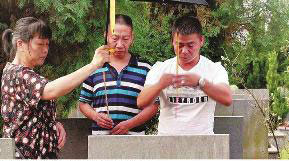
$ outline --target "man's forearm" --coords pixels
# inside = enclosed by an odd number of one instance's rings
[[[145,108],[137,115],[131,119],[129,120],[128,121],[129,128],[131,129],[135,127],[139,126],[143,124],[147,121],[151,119],[158,111],[159,104],[158,106],[157,104],[153,104]]]
[[[207,81],[206,81],[205,85],[202,90],[210,97],[219,103],[224,105],[226,106],[230,106],[232,102],[232,93],[229,86],[225,84],[214,84]]]
[[[80,111],[88,118],[94,121],[96,121],[95,118],[96,112],[89,104],[80,102],[79,105]]]
[[[158,82],[157,84],[145,87],[141,92],[137,99],[137,104],[140,109],[145,109],[143,108],[147,107],[153,103],[153,102],[159,95],[162,90],[162,88],[160,84]]]

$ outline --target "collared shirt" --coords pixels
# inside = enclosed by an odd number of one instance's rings
[[[90,104],[96,112],[103,113],[107,113],[105,93],[108,98],[109,114],[110,118],[112,119],[115,125],[121,122],[132,118],[138,114],[140,110],[137,106],[137,97],[143,88],[146,78],[147,74],[151,67],[149,64],[138,61],[136,57],[132,56],[127,66],[119,73],[117,71],[114,67],[107,63],[105,63],[103,67],[97,70],[88,77],[84,82],[81,89],[79,101],[81,102]],[[92,134],[109,134],[110,130],[99,127],[96,123],[93,123],[92,128]],[[145,126],[141,125],[130,130],[129,134],[144,134]],[[105,74],[105,84],[104,81],[104,72]],[[104,89],[106,84],[106,90]]]

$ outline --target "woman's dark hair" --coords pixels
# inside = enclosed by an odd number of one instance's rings
[[[10,29],[7,29],[3,32],[2,36],[2,40],[3,46],[4,51],[9,58],[12,59],[14,58],[17,48],[16,43],[18,39],[20,39],[27,43],[30,40],[35,36],[39,36],[39,38],[47,39],[51,39],[52,35],[51,28],[47,25],[41,20],[37,19],[33,17],[26,17],[18,20],[16,23],[14,30]]]
[[[132,31],[133,29],[133,25],[132,20],[129,16],[122,14],[116,14],[115,16],[115,20],[116,22],[114,23],[118,24],[122,24],[130,27]]]
[[[131,17],[128,16],[123,14],[116,14],[115,17],[115,23],[118,24],[125,25],[131,28],[132,32],[133,30],[133,23]]]

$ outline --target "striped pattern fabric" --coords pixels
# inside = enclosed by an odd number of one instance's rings
[[[103,67],[97,70],[89,76],[89,78],[83,82],[82,89],[81,89],[79,101],[85,103],[90,104],[94,109],[96,111],[100,113],[106,113],[105,93],[107,92],[110,116],[116,125],[121,122],[132,118],[137,115],[140,111],[137,106],[137,97],[143,88],[147,74],[151,67],[149,64],[138,61],[136,57],[132,56],[128,65],[119,73],[117,72],[115,68],[111,66],[106,62]],[[100,127],[95,123],[93,123],[92,128],[92,134],[99,135],[109,134],[109,130]],[[145,127],[146,126],[142,125],[134,128],[128,133],[133,135],[140,134],[144,134]],[[107,89],[105,92],[103,76],[103,72],[105,72],[106,78],[106,83]]]

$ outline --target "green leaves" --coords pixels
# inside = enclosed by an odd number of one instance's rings
[[[267,88],[268,88],[270,92],[272,92],[276,89],[278,88],[279,84],[279,74],[277,72],[278,65],[277,58],[278,54],[277,53],[273,51],[274,52],[269,53],[268,61],[268,65],[269,67],[268,72],[266,77],[267,83]]]
[[[271,106],[271,110],[276,116],[281,118],[281,120],[276,120],[280,122],[285,118],[289,111],[288,104],[288,94],[288,86],[286,86],[286,80],[288,80],[288,72],[287,74],[285,70],[284,73],[278,73],[278,55],[277,53],[273,51],[274,52],[269,53],[268,62],[268,72],[266,78],[267,82],[267,86],[270,92],[272,99]]]
[[[116,12],[126,14],[132,17],[134,25],[134,43],[130,51],[153,64],[157,61],[162,61],[174,56],[171,44],[170,26],[174,19],[179,16],[190,13],[196,16],[201,20],[206,41],[201,53],[214,61],[221,61],[225,66],[229,73],[230,83],[238,86],[242,89],[244,85],[249,88],[264,88],[268,87],[273,94],[279,86],[289,88],[289,81],[287,69],[289,65],[288,55],[289,37],[289,4],[282,0],[272,0],[265,3],[261,0],[248,1],[246,0],[225,0],[219,1],[215,8],[207,8],[203,6],[185,5],[165,5],[153,3],[133,2],[129,0],[118,0]],[[103,33],[105,25],[106,11],[106,2],[103,0],[83,0],[79,1],[73,0],[19,0],[18,5],[21,9],[32,5],[32,9],[36,11],[37,16],[45,19],[53,29],[53,41],[57,49],[54,55],[58,61],[50,61],[41,72],[46,76],[53,78],[67,74],[77,69],[90,61],[95,49],[104,43]],[[68,100],[78,98],[78,92],[76,89],[71,95],[61,99],[60,106],[68,106]],[[59,66],[53,73],[49,72],[51,67]],[[0,28],[7,28],[4,23],[0,24]]]
[[[38,14],[49,14],[48,20],[50,23],[50,25],[53,29],[53,39],[59,43],[67,42],[72,43],[80,43],[88,41],[86,38],[89,33],[88,30],[91,25],[89,16],[91,16],[89,11],[93,10],[92,5],[92,0],[83,0],[79,1],[65,0],[35,0],[32,2],[28,0],[19,0],[18,4],[20,8],[24,7],[26,5],[33,4],[35,9]]]

